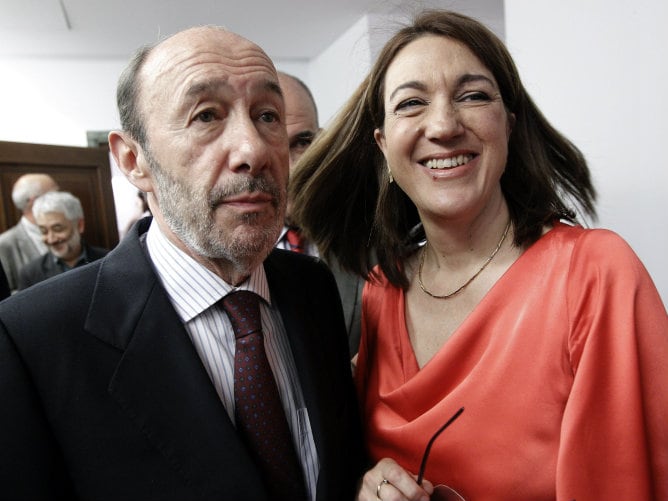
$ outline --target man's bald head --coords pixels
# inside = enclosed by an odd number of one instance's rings
[[[28,220],[34,223],[34,219],[32,213],[32,205],[35,199],[47,192],[53,191],[57,191],[59,187],[55,180],[49,175],[44,173],[31,173],[20,176],[14,184],[12,191],[12,199],[14,204]]]

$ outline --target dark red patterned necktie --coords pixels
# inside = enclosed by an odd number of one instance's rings
[[[234,292],[224,297],[220,303],[230,318],[236,338],[236,344],[234,368],[234,386],[235,414],[237,429],[245,442],[262,473],[268,490],[272,499],[284,501],[306,500],[304,477],[292,440],[290,431],[274,377],[265,352],[262,330],[259,303],[259,296],[252,292],[243,290]]]

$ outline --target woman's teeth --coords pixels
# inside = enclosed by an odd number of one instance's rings
[[[474,156],[470,154],[466,154],[464,155],[459,155],[454,157],[441,159],[430,159],[424,164],[427,168],[432,169],[444,169],[456,167],[464,164],[470,161]]]

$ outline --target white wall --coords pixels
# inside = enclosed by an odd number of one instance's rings
[[[599,226],[615,230],[629,242],[650,272],[662,296],[664,304],[668,303],[668,158],[662,147],[668,139],[668,60],[666,56],[668,45],[668,3],[663,0],[589,0],[585,2],[578,0],[506,0],[506,25],[507,43],[516,62],[525,85],[538,105],[557,128],[581,148],[589,161],[599,193]]]
[[[364,16],[341,36],[326,50],[309,63],[309,76],[305,81],[310,88],[318,106],[321,126],[326,126],[328,122],[363,79],[370,66],[369,16]]]
[[[126,60],[50,59],[29,58],[25,59],[0,59],[0,140],[75,146],[87,146],[86,130],[107,130],[119,127],[115,98],[116,81],[125,64]]]

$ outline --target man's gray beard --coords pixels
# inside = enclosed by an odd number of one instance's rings
[[[234,264],[235,268],[249,272],[251,268],[266,257],[274,246],[282,227],[282,213],[279,209],[285,198],[285,194],[272,182],[263,177],[258,178],[238,176],[232,184],[208,193],[197,193],[180,181],[170,176],[148,152],[147,156],[158,188],[156,195],[162,215],[166,223],[185,245],[198,255],[212,259],[223,259]],[[227,197],[241,193],[258,191],[264,192],[271,195],[277,216],[275,224],[264,228],[255,238],[230,240],[231,236],[217,227],[213,216],[215,208]],[[259,217],[257,214],[247,214],[240,217],[243,224],[254,225]],[[197,208],[197,203],[202,200],[206,200],[206,205]]]

